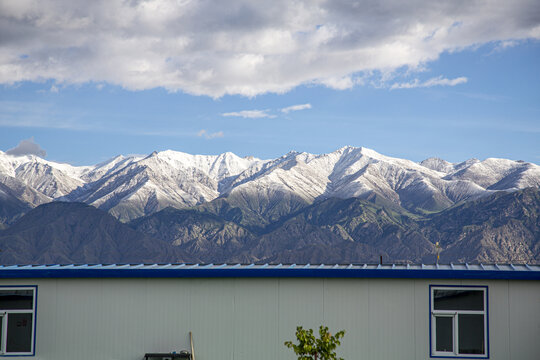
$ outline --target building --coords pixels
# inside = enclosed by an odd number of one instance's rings
[[[141,360],[146,353],[191,351],[189,332],[192,332],[196,360],[248,360],[295,359],[293,352],[282,344],[287,340],[293,340],[296,325],[317,329],[323,323],[332,331],[347,330],[337,354],[346,359],[388,360],[393,359],[472,358],[503,360],[540,360],[540,265],[244,265],[132,264],[128,265],[82,265],[0,266],[0,357],[13,356],[45,360]]]

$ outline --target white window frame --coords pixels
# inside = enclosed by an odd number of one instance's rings
[[[431,333],[430,340],[431,346],[430,353],[430,357],[435,358],[489,358],[488,325],[488,290],[487,286],[463,286],[441,285],[430,285],[430,327]],[[459,351],[459,314],[476,314],[484,316],[484,334],[485,354],[460,354]],[[483,292],[483,310],[434,310],[434,294],[435,290],[454,290],[479,291]],[[453,351],[450,352],[436,351],[436,317],[450,317],[454,320],[452,322],[453,328]]]
[[[35,350],[36,311],[37,295],[37,286],[0,286],[0,290],[32,290],[32,309],[8,310],[0,308],[0,318],[2,329],[0,340],[0,357],[21,356],[35,356]],[[9,314],[14,314],[19,313],[32,314],[31,344],[31,352],[6,352],[8,328],[8,322]]]

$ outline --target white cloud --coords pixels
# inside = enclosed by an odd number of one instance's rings
[[[6,151],[6,154],[15,156],[28,155],[35,155],[44,158],[46,155],[46,150],[42,149],[40,145],[35,142],[33,136],[32,138],[21,140],[15,148],[10,149]]]
[[[459,51],[468,47],[494,42],[504,48],[522,39],[540,38],[540,16],[540,2],[536,0],[507,0],[473,1],[468,0],[350,1],[277,0],[269,2],[234,0],[225,1],[213,0],[159,0],[137,1],[111,0],[80,1],[66,0],[0,1],[0,32],[3,36],[0,51],[0,84],[51,79],[59,85],[93,82],[115,84],[131,90],[139,90],[162,87],[168,90],[219,97],[228,94],[251,96],[266,93],[284,93],[301,84],[321,84],[338,90],[357,86],[356,78],[366,73],[387,73],[403,68],[418,71],[445,52]]]
[[[270,113],[270,112],[275,110],[268,109],[263,110],[245,110],[233,112],[222,113],[221,115],[225,117],[239,117],[252,119],[261,118],[274,118],[277,116]],[[308,103],[304,104],[300,104],[294,105],[279,109],[282,113],[286,114],[292,111],[297,111],[312,108],[311,104]],[[278,111],[277,109],[274,111]]]
[[[319,83],[336,90],[344,90],[352,88],[355,84],[353,80],[350,76],[346,76],[342,77],[330,77],[325,79],[321,79],[317,81]]]
[[[425,81],[421,82],[420,80],[416,79],[414,81],[406,83],[395,83],[391,85],[390,89],[407,89],[423,87],[444,86],[454,86],[465,83],[468,81],[467,77],[460,77],[452,79],[443,78],[442,75],[438,77],[429,79]]]
[[[233,112],[223,113],[222,116],[227,117],[234,117],[253,118],[258,118],[275,117],[267,113],[270,110],[242,110],[244,111]]]
[[[207,138],[205,139],[209,139],[222,138],[224,135],[223,131],[216,132],[212,133],[207,132],[207,130],[203,129],[197,133],[197,136]]]
[[[286,114],[292,111],[298,111],[312,108],[311,104],[307,103],[308,104],[301,104],[289,106],[281,109],[280,108],[281,112]]]

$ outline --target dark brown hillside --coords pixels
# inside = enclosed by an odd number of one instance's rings
[[[510,192],[498,192],[491,196],[464,203],[437,214],[424,224],[420,224],[423,228],[422,233],[433,241],[439,241],[444,249],[441,255],[443,260],[458,262],[472,261],[489,262],[515,262],[540,263],[540,188],[529,188],[520,191]]]
[[[380,254],[386,262],[434,263],[435,259],[435,244],[438,240],[442,247],[441,262],[467,262],[471,263],[490,262],[540,263],[540,189],[531,188],[519,191],[494,193],[490,196],[459,204],[449,209],[421,218],[397,207],[392,208],[356,198],[323,200],[268,225],[260,223],[256,232],[242,225],[243,216],[224,218],[218,214],[206,212],[206,207],[180,210],[169,208],[133,221],[127,226],[105,212],[80,203],[51,203],[37,207],[21,218],[8,229],[0,231],[0,261],[4,264],[163,262],[193,261],[207,263],[237,262],[310,263],[349,263],[378,262]],[[234,207],[237,215],[243,210]]]
[[[135,231],[128,226],[123,224],[107,213],[85,204],[79,203],[52,202],[38,207],[29,212],[8,229],[0,232],[0,263],[5,264],[41,264],[64,263],[121,263],[152,262],[176,262],[190,260],[178,249],[168,244],[163,241]]]
[[[199,261],[211,263],[230,261],[251,243],[256,240],[256,236],[244,227],[213,214],[189,209],[185,210],[174,209],[169,207],[149,216],[133,220],[129,225],[135,230],[161,239],[190,254]],[[254,259],[249,256],[239,261],[249,262]]]

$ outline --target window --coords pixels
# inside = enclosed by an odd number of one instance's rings
[[[430,286],[430,303],[431,309],[430,324],[431,338],[430,336],[431,357],[479,358],[488,358],[488,344],[487,333],[488,325],[487,302],[487,287],[457,286]]]
[[[34,351],[35,318],[36,296],[37,287],[0,287],[0,356],[7,355],[33,355]]]

